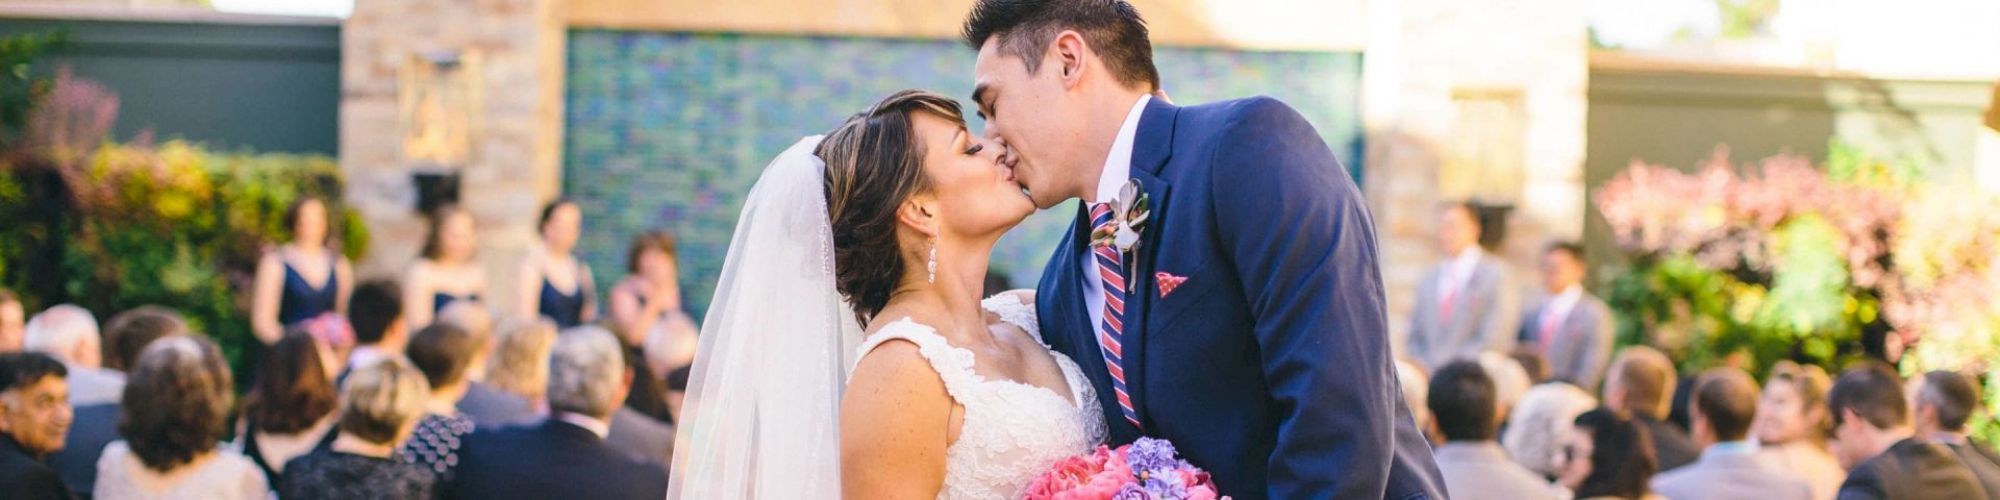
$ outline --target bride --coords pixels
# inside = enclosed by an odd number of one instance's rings
[[[968,132],[957,102],[932,92],[903,91],[888,97],[821,138],[806,138],[779,156],[763,173],[746,202],[700,342],[675,455],[668,498],[1019,498],[1031,480],[1061,459],[1085,452],[1105,439],[1103,415],[1090,384],[1074,362],[1042,343],[1031,291],[1011,292],[980,300],[990,254],[999,237],[1036,209],[999,160],[1001,148]]]

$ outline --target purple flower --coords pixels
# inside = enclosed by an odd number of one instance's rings
[[[1158,439],[1142,437],[1130,445],[1126,452],[1126,460],[1133,471],[1153,471],[1165,469],[1176,469],[1186,465],[1176,458],[1176,451],[1174,447],[1169,441]]]
[[[1156,470],[1148,475],[1147,479],[1143,481],[1143,490],[1153,498],[1166,499],[1184,499],[1188,497],[1187,486],[1181,483],[1180,475],[1170,470]]]
[[[1151,496],[1147,490],[1136,484],[1131,483],[1127,483],[1116,493],[1111,498],[1111,500],[1154,500],[1156,497]]]

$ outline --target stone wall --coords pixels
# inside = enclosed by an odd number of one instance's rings
[[[1440,259],[1433,237],[1440,203],[1470,198],[1514,206],[1499,253],[1512,264],[1519,285],[1532,284],[1533,258],[1549,240],[1578,238],[1582,233],[1584,208],[1583,171],[1588,45],[1583,0],[1520,2],[1505,0],[1409,0],[1371,3],[1363,82],[1363,105],[1368,141],[1365,184],[1381,233],[1383,263],[1393,336],[1399,341],[1406,330],[1413,290],[1425,271]]]
[[[535,240],[533,224],[540,206],[559,192],[562,121],[563,55],[566,33],[564,0],[492,0],[443,2],[431,0],[356,0],[353,12],[343,26],[342,100],[340,118],[340,160],[351,187],[348,196],[374,230],[374,246],[358,270],[364,277],[394,276],[414,258],[425,235],[426,224],[416,210],[416,188],[411,176],[422,163],[408,155],[403,145],[405,79],[422,56],[454,55],[467,62],[472,91],[470,147],[460,171],[464,204],[478,221],[482,260],[488,264],[494,285],[487,297],[509,297],[516,265],[523,250]]]

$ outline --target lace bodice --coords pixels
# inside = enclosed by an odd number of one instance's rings
[[[947,450],[944,486],[939,499],[1019,499],[1030,482],[1062,459],[1084,453],[1104,441],[1108,430],[1091,384],[1072,360],[1060,353],[1049,351],[1060,368],[1073,399],[1068,399],[1049,389],[1010,380],[985,378],[974,371],[974,352],[951,345],[931,327],[906,319],[884,325],[859,348],[863,356],[886,341],[900,339],[914,343],[943,381],[949,395],[965,409],[961,431],[957,440]],[[1040,333],[1033,306],[1004,294],[982,301],[982,306],[1005,322],[1021,328],[1040,341]]]

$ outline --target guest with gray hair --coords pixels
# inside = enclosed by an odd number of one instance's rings
[[[477,430],[466,439],[458,471],[446,488],[448,498],[506,499],[573,498],[654,500],[665,496],[668,476],[662,463],[635,458],[606,442],[614,413],[623,404],[632,376],[617,338],[602,328],[584,327],[566,331],[557,338],[549,360],[547,398],[551,415],[536,425]]]
[[[75,407],[114,402],[119,399],[125,384],[125,377],[119,373],[103,369],[100,333],[98,323],[90,311],[72,304],[62,304],[43,311],[28,321],[24,329],[24,348],[29,351],[46,353],[62,362],[69,372],[70,404]]]
[[[1514,460],[1530,470],[1547,477],[1553,477],[1558,471],[1554,461],[1563,437],[1570,431],[1575,418],[1597,406],[1597,400],[1586,392],[1568,383],[1552,382],[1532,387],[1521,397],[1513,411],[1509,413],[1505,430],[1501,437],[1502,446]]]

